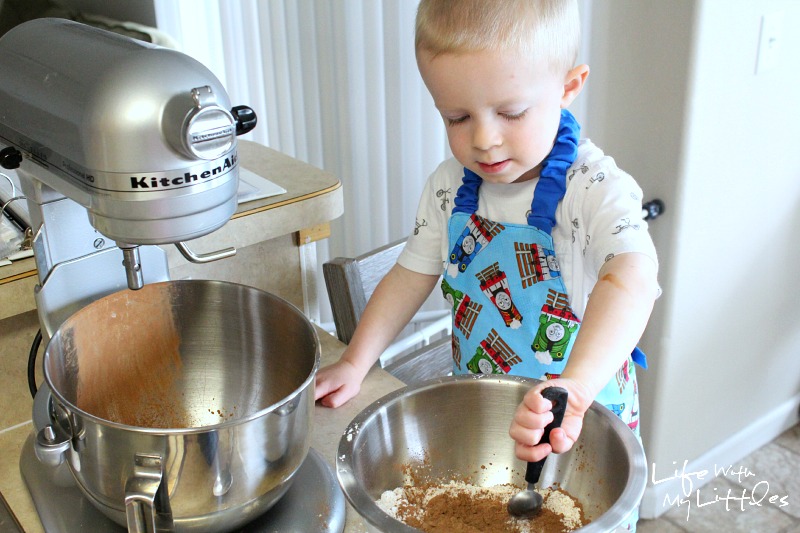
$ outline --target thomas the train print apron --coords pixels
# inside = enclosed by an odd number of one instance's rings
[[[573,313],[560,271],[551,234],[555,221],[555,211],[566,190],[566,172],[575,160],[580,127],[570,113],[564,109],[554,147],[543,163],[539,181],[536,186],[527,225],[496,222],[476,215],[481,178],[467,169],[455,199],[455,206],[448,224],[449,256],[441,285],[444,296],[452,306],[454,374],[510,374],[547,380],[559,377],[567,362],[580,326],[580,319]],[[616,414],[638,435],[638,394],[633,360],[629,357],[596,399]],[[641,353],[638,349],[633,353],[638,363]]]

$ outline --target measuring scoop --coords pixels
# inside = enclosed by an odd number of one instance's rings
[[[542,496],[533,489],[538,482],[546,459],[546,457],[536,462],[528,462],[525,477],[528,487],[515,495],[510,499],[507,505],[508,512],[513,516],[530,518],[538,514],[541,509],[543,502]],[[541,392],[542,396],[552,402],[553,421],[545,427],[540,443],[549,443],[549,434],[552,429],[560,427],[566,408],[568,396],[568,391],[560,387],[548,387]]]

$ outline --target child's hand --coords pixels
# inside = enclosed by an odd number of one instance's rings
[[[337,408],[359,393],[361,384],[366,373],[345,359],[342,359],[335,363],[319,370],[316,376],[315,393],[315,400],[320,400],[320,404],[326,407]]]
[[[570,450],[581,432],[584,414],[593,401],[585,386],[576,381],[568,379],[554,379],[538,384],[525,395],[522,402],[517,408],[508,434],[516,441],[515,454],[521,461],[534,462],[541,460],[551,452],[562,453]],[[553,386],[560,386],[568,391],[568,403],[561,427],[552,430],[549,437],[550,444],[538,444],[545,428],[553,419],[551,402],[543,398],[541,394],[542,389]]]

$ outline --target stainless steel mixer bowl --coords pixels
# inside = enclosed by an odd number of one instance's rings
[[[466,479],[479,486],[514,483],[524,488],[525,463],[515,458],[513,442],[507,433],[515,409],[525,394],[537,380],[513,377],[485,375],[481,376],[455,376],[432,380],[398,390],[374,402],[353,419],[341,438],[337,455],[337,476],[348,500],[364,519],[371,531],[406,533],[418,531],[391,517],[375,503],[383,492],[404,486],[404,467],[425,461],[425,470],[434,479]],[[586,414],[581,437],[569,453],[549,455],[538,486],[548,487],[555,483],[567,491],[582,504],[585,515],[591,522],[578,530],[583,533],[613,531],[640,502],[646,483],[646,462],[642,447],[628,426],[598,403],[594,403]]]
[[[55,436],[69,440],[66,458],[79,488],[96,507],[116,522],[138,531],[143,521],[155,522],[156,527],[181,531],[231,531],[269,509],[286,491],[308,452],[314,400],[314,381],[321,353],[315,329],[302,313],[286,301],[255,288],[218,281],[187,280],[151,284],[138,291],[122,291],[96,301],[69,318],[54,335],[44,355],[44,375],[53,395],[52,426]],[[182,420],[180,427],[140,427],[128,424],[118,411],[135,411],[124,416],[139,415],[138,406],[165,410],[160,421]],[[94,409],[108,409],[115,419],[108,420],[82,408],[88,402]],[[152,351],[164,348],[175,334],[180,342],[177,353]]]

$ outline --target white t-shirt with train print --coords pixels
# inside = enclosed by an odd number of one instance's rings
[[[643,191],[630,175],[618,168],[613,158],[607,156],[589,140],[580,140],[576,161],[567,172],[567,188],[564,198],[556,210],[556,225],[552,231],[556,255],[573,310],[579,318],[583,317],[589,294],[596,283],[599,271],[605,261],[618,254],[632,252],[644,253],[657,264],[657,256],[646,222],[642,218]],[[416,272],[435,275],[441,275],[449,255],[447,228],[455,197],[464,175],[462,165],[452,158],[441,163],[428,179],[419,203],[414,230],[398,260],[399,265]],[[526,224],[538,178],[521,183],[503,184],[481,183],[477,215],[499,223]]]

